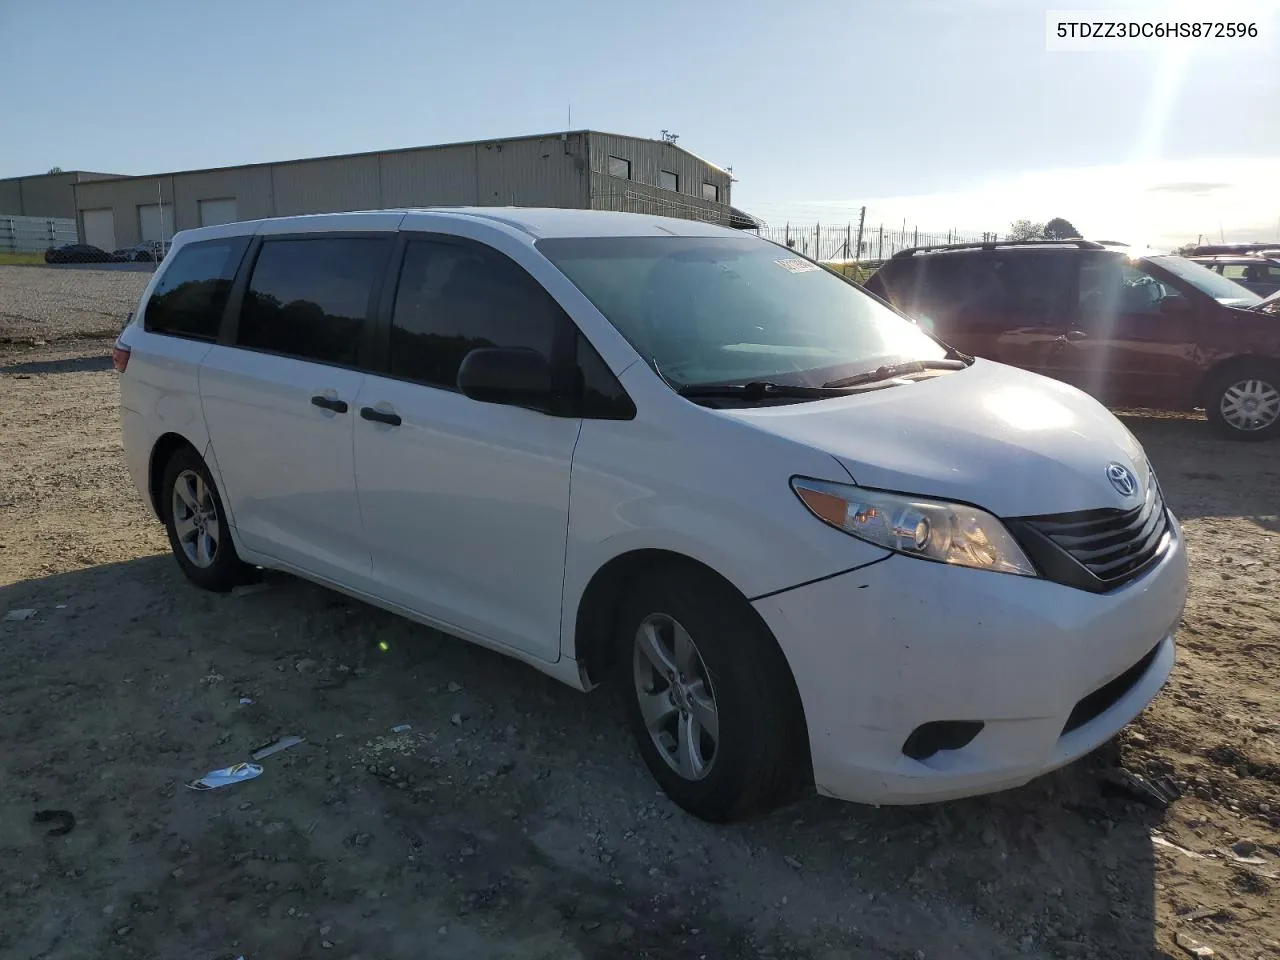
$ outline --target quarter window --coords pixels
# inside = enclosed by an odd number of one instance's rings
[[[329,364],[353,366],[358,362],[360,342],[376,281],[383,268],[389,241],[380,238],[328,237],[301,239],[266,240],[261,247],[240,314],[237,345]]]
[[[407,244],[393,313],[388,366],[392,375],[456,391],[458,370],[465,355],[474,349],[488,347],[518,347],[534,349],[550,360],[557,328],[566,320],[562,311],[542,286],[507,257],[487,248],[418,239]]]
[[[609,156],[607,169],[609,176],[630,180],[631,178],[631,163],[629,160],[613,156]]]
[[[189,244],[182,247],[160,277],[145,309],[144,326],[148,331],[210,341],[216,339],[234,276],[248,243],[248,238],[229,238]]]

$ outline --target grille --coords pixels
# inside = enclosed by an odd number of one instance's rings
[[[1088,571],[1103,591],[1113,589],[1139,575],[1147,565],[1163,553],[1168,544],[1170,528],[1167,512],[1158,485],[1152,481],[1143,504],[1130,510],[1102,509],[1028,518],[1023,519],[1025,526],[1046,538]]]

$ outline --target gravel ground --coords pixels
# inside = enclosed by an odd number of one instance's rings
[[[0,731],[0,955],[18,957],[367,958],[839,958],[1186,957],[1197,942],[1235,960],[1280,956],[1280,739],[1278,573],[1280,554],[1280,446],[1218,442],[1198,419],[1131,414],[1127,420],[1148,449],[1189,540],[1193,582],[1174,675],[1164,694],[1116,741],[1059,773],[997,796],[916,808],[866,808],[810,797],[754,822],[714,828],[689,818],[659,795],[633,750],[611,694],[581,695],[508,660],[281,574],[241,594],[210,596],[185,583],[123,470],[108,340],[0,348],[0,612],[33,607],[32,619],[0,623]],[[182,784],[287,733],[306,742],[264,760],[260,778],[205,795]],[[1163,809],[1112,783],[1119,770],[1168,779],[1183,795]],[[32,814],[46,808],[71,810],[75,829],[55,837]]]
[[[151,270],[130,263],[108,269],[87,265],[47,266],[0,266],[0,344],[31,344],[38,341],[52,342],[88,336],[116,336],[128,313],[136,307],[139,298],[151,275]]]

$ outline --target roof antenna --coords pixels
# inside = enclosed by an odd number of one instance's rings
[[[572,130],[572,110],[571,99],[568,103],[568,125],[566,129],[570,131]]]

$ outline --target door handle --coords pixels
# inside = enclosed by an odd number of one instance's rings
[[[361,408],[360,415],[365,420],[383,423],[392,426],[400,426],[402,422],[401,416],[393,412],[389,412],[366,406]]]
[[[342,414],[347,412],[349,408],[347,403],[342,400],[321,395],[311,396],[311,402],[314,406]]]

